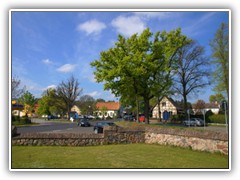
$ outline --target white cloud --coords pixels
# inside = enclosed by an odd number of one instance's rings
[[[76,65],[74,64],[66,64],[62,66],[57,69],[58,72],[68,73],[69,72],[73,72],[76,67]]]
[[[94,19],[94,20],[87,21],[84,23],[78,25],[77,29],[78,31],[82,31],[86,32],[87,35],[94,34],[92,35],[97,35],[101,33],[102,30],[106,28],[106,25],[103,23]]]
[[[53,89],[56,89],[57,86],[53,84],[54,85],[50,85],[45,88],[47,89],[51,89],[49,88]]]
[[[44,59],[41,61],[45,64],[52,64],[53,62],[48,59]]]
[[[87,94],[93,97],[98,97],[103,93],[101,93],[97,91],[93,91],[93,92]]]
[[[116,28],[117,32],[121,34],[129,37],[130,36],[136,33],[140,33],[146,28],[145,24],[141,19],[140,17],[136,16],[125,17],[123,16],[119,16],[111,22],[112,26],[114,26]]]
[[[134,12],[134,14],[140,17],[145,18],[164,18],[166,17],[171,13],[167,12]]]

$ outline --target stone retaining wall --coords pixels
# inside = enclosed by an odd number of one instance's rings
[[[189,131],[178,129],[170,129],[168,128],[164,129],[154,128],[136,129],[136,130],[124,128],[114,127],[115,128],[109,127],[105,129],[103,134],[79,134],[43,133],[36,133],[22,134],[18,136],[12,138],[12,145],[46,145],[77,146],[87,146],[109,144],[141,143],[154,144],[170,145],[184,147],[189,147],[194,150],[206,151],[211,152],[219,152],[223,154],[228,154],[228,137],[225,133],[193,131]]]
[[[49,133],[24,133],[19,136],[12,138],[12,144],[15,145],[39,145],[39,146],[44,145],[48,145],[55,146],[53,145],[68,146],[82,146],[103,145],[104,143],[104,139],[103,135],[99,134],[73,134]]]

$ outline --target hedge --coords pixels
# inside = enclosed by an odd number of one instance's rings
[[[225,124],[225,115],[221,114],[215,114],[217,115],[212,115],[208,117],[210,121],[210,123],[218,123]]]

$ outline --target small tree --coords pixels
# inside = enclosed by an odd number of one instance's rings
[[[63,81],[58,85],[57,90],[57,96],[63,100],[65,104],[67,110],[68,116],[68,121],[70,118],[70,113],[71,109],[75,103],[77,98],[80,94],[82,91],[79,86],[79,82],[75,77],[71,76],[68,80],[64,81]]]
[[[225,98],[222,94],[218,93],[219,94],[212,95],[209,97],[209,101],[213,103],[217,102],[219,105],[221,101],[225,99]]]
[[[24,106],[24,111],[27,118],[29,112],[30,113],[31,113],[34,107],[36,101],[34,96],[28,91],[27,91],[19,98],[19,102],[23,104]]]
[[[96,103],[94,98],[89,95],[84,95],[80,97],[76,104],[77,104],[80,109],[82,114],[92,114],[95,110]]]
[[[198,114],[202,114],[202,110],[205,109],[205,102],[202,100],[198,100],[194,105],[195,113]]]

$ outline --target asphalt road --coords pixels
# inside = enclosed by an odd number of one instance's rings
[[[90,127],[81,127],[77,126],[77,122],[70,123],[68,122],[51,122],[40,119],[32,119],[33,122],[39,123],[39,124],[31,126],[19,127],[17,128],[17,132],[20,133],[40,132],[47,133],[85,133],[89,134],[94,133],[93,131],[93,127],[98,121],[90,121],[91,125]],[[195,127],[193,128],[201,129],[210,130],[208,131],[226,132],[226,127],[206,126],[208,127]],[[113,122],[118,120],[111,120]],[[170,126],[172,125],[168,125],[166,126]],[[178,126],[182,126],[184,125],[180,125]]]
[[[91,125],[90,127],[81,127],[77,126],[77,122],[70,123],[68,122],[51,122],[40,119],[32,119],[32,122],[40,123],[39,124],[31,126],[19,127],[17,128],[17,132],[20,133],[40,132],[47,133],[85,133],[89,134],[90,133],[94,133],[93,130],[93,126],[99,121],[90,121]],[[110,120],[113,121],[117,121],[115,120]]]

